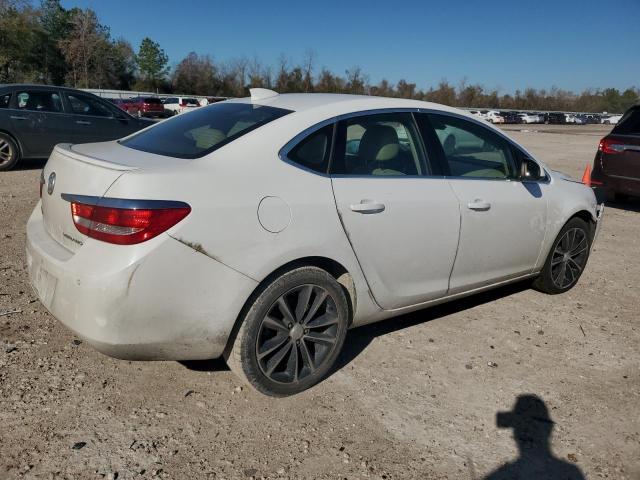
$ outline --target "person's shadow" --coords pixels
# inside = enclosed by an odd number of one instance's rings
[[[519,396],[512,411],[508,412],[498,412],[496,416],[496,423],[498,428],[512,428],[514,439],[518,445],[519,456],[516,460],[505,464],[486,476],[483,480],[515,480],[534,479],[557,480],[585,480],[585,476],[577,466],[554,456],[551,450],[550,441],[552,430],[555,424],[549,416],[548,410],[544,402],[536,395],[527,394]]]

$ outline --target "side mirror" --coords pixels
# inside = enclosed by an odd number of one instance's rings
[[[521,168],[521,181],[538,181],[542,180],[546,178],[545,174],[538,163],[529,158],[525,157],[522,161]]]

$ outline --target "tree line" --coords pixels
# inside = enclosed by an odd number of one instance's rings
[[[374,84],[369,81],[369,76],[358,67],[347,69],[343,75],[338,75],[323,67],[318,69],[316,53],[309,49],[298,63],[281,56],[275,66],[264,65],[259,59],[242,57],[215,63],[211,56],[191,52],[171,69],[168,57],[158,43],[149,38],[143,39],[137,50],[124,38],[112,38],[109,27],[101,24],[94,10],[77,8],[65,9],[58,0],[42,0],[38,7],[26,0],[0,0],[0,83],[28,82],[90,88],[132,90],[230,97],[246,96],[250,87],[272,88],[280,93],[301,92],[347,93],[409,98],[430,101],[452,106],[532,110],[555,110],[601,112],[621,112],[640,100],[640,88],[632,87],[622,91],[615,88],[589,89],[578,94],[558,88],[517,90],[512,94],[469,83],[464,79],[455,85],[444,79],[428,89],[419,89],[416,84],[403,79],[394,84],[384,79]]]

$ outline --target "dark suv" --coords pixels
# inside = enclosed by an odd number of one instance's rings
[[[12,84],[14,85],[0,85],[0,171],[12,169],[23,158],[47,158],[57,143],[90,143],[118,139],[135,132],[152,124],[150,120],[134,118],[110,102],[87,92],[61,87],[38,85]]]
[[[628,110],[609,134],[601,140],[594,160],[591,182],[593,186],[603,188],[609,200],[623,200],[629,195],[640,197],[640,105],[635,105]]]

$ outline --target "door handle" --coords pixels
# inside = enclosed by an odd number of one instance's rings
[[[350,205],[350,209],[357,213],[368,214],[381,213],[386,209],[384,204],[369,200],[363,200],[358,204],[354,204]]]
[[[23,116],[10,116],[10,119],[17,120],[28,120],[28,118]]]
[[[79,120],[78,121],[77,119],[76,124],[83,125],[91,125],[91,122]]]
[[[491,204],[481,199],[476,199],[473,201],[468,203],[468,208],[472,210],[479,211],[486,211],[490,209],[491,208]]]

